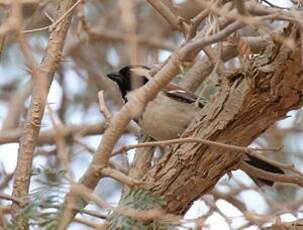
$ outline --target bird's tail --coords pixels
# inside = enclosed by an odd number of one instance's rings
[[[252,156],[248,156],[248,160],[245,161],[250,165],[262,170],[272,173],[281,174],[285,174],[285,172],[280,168],[262,160],[256,157]],[[259,185],[264,185],[272,186],[274,183],[274,181],[268,180],[261,178],[257,178],[254,174],[253,180]]]

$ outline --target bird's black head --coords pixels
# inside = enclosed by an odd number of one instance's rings
[[[132,82],[132,77],[143,77],[143,84],[145,84],[148,80],[145,76],[139,75],[137,74],[136,70],[140,69],[151,70],[147,67],[142,65],[130,65],[124,67],[117,72],[114,72],[107,74],[107,78],[108,77],[115,82],[116,82],[119,87],[121,93],[124,100],[127,101],[126,94],[132,90],[132,85],[131,80]]]
[[[126,74],[124,74],[119,71],[120,72],[114,72],[107,74],[108,79],[109,78],[117,84],[119,88],[123,98],[126,102],[126,95],[130,90],[131,92],[131,78],[128,72],[128,70]]]

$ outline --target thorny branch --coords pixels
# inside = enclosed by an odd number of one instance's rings
[[[302,185],[302,174],[290,163],[282,163],[261,154],[273,149],[270,144],[255,148],[245,147],[273,123],[285,115],[286,111],[300,107],[298,100],[302,83],[298,77],[299,64],[292,67],[291,62],[298,63],[299,56],[294,55],[295,48],[301,45],[295,36],[289,36],[286,29],[282,30],[275,22],[285,22],[303,24],[301,11],[294,7],[288,8],[277,7],[267,2],[234,0],[209,2],[197,0],[176,4],[169,0],[143,1],[120,1],[116,4],[111,1],[102,2],[76,1],[62,0],[58,10],[51,1],[18,0],[0,2],[0,9],[10,12],[0,27],[0,53],[5,53],[11,43],[17,42],[26,61],[27,71],[32,76],[33,88],[27,115],[23,126],[19,125],[23,118],[30,87],[1,87],[0,99],[4,101],[12,95],[0,135],[0,144],[16,142],[21,137],[17,167],[14,176],[13,196],[0,193],[0,199],[12,202],[12,209],[0,203],[0,228],[6,225],[6,216],[20,210],[32,201],[28,197],[33,157],[37,155],[44,157],[50,167],[58,169],[63,166],[65,178],[70,186],[63,208],[59,205],[53,206],[62,218],[58,222],[58,229],[66,229],[72,221],[97,229],[108,229],[111,221],[109,216],[91,212],[77,206],[79,196],[103,208],[144,222],[157,220],[176,225],[183,225],[189,222],[200,228],[206,227],[205,221],[214,213],[219,214],[231,228],[230,217],[221,210],[217,201],[223,199],[241,211],[247,222],[242,228],[254,225],[260,227],[282,213],[290,212],[285,209],[278,211],[282,207],[264,195],[258,187],[246,186],[237,181],[238,177],[231,177],[237,187],[221,181],[219,186],[228,186],[229,192],[212,191],[213,201],[204,196],[225,173],[237,168],[244,170],[249,175],[278,182]],[[124,137],[137,133],[137,129],[127,124],[134,118],[138,118],[147,103],[155,97],[160,90],[180,72],[183,77],[177,81],[186,89],[207,97],[209,101],[202,111],[203,115],[197,124],[192,124],[182,138],[159,142],[140,137],[146,142],[136,144],[124,143]],[[126,193],[133,188],[143,188],[163,195],[168,203],[163,209],[140,212],[131,208],[111,205],[100,198],[99,194],[92,192],[102,177],[109,177],[121,183]],[[125,64],[151,64],[163,62],[151,70],[152,79],[143,87],[129,95],[129,101],[114,115],[115,108],[109,98],[113,96],[113,91],[103,74],[113,68],[117,69]],[[244,190],[254,190],[262,195],[271,208],[271,213],[262,216],[248,210],[246,203],[237,195]],[[63,93],[59,111],[51,110],[46,120],[53,124],[53,129],[44,130],[42,120],[49,88],[52,82],[59,84]],[[254,168],[241,160],[246,155],[255,157],[285,170],[286,175],[278,175]],[[185,220],[175,214],[185,212],[198,196],[209,207],[209,211],[198,218]],[[75,172],[73,162],[80,152],[94,157],[79,182],[75,184],[76,177],[70,172]],[[300,134],[303,119],[298,116],[290,128],[270,131],[277,141],[274,145],[280,147],[287,133]],[[36,62],[37,44],[30,39],[50,33],[47,48],[40,65]],[[0,171],[1,189],[8,188],[13,174],[2,167]],[[108,219],[101,223],[82,218],[74,218],[77,212],[84,212],[90,215]],[[107,123],[97,122],[91,111],[98,110],[98,103]],[[97,151],[86,136],[102,135]],[[65,41],[71,15],[75,11],[79,12],[72,24],[71,36]],[[172,52],[167,60],[160,59],[163,49]],[[119,153],[125,153],[133,149],[137,150],[133,161],[130,153],[114,157]],[[299,208],[298,204],[289,206],[295,214]],[[74,79],[77,83],[77,94],[72,89]],[[79,116],[75,119],[79,113],[83,113],[82,123],[78,124]],[[65,42],[64,63],[58,64],[63,60],[62,51]],[[36,144],[42,147],[34,156]],[[284,51],[291,59],[281,58]],[[255,64],[253,60],[257,57],[264,57]],[[275,155],[288,150],[282,147]],[[238,105],[245,99],[247,107]],[[227,118],[233,111],[234,120]],[[54,80],[54,72],[58,72],[58,79]],[[51,151],[44,147],[51,143]],[[286,81],[284,76],[297,82]],[[169,22],[163,24],[160,17]],[[285,46],[292,49],[287,52]],[[80,85],[75,79],[81,79]],[[96,117],[100,119],[98,111]]]
[[[13,196],[20,198],[26,197],[28,193],[30,182],[33,154],[37,141],[40,129],[42,117],[43,116],[47,98],[48,91],[54,75],[61,60],[61,54],[71,18],[68,14],[54,29],[50,35],[49,42],[44,58],[41,64],[36,67],[32,66],[32,72],[36,74],[33,76],[34,84],[32,95],[31,104],[27,114],[26,120],[24,124],[23,133],[20,142],[20,144],[17,165],[15,173],[14,181]],[[66,0],[61,2],[58,12],[58,19],[73,5],[73,1]],[[17,211],[18,206],[14,204],[14,212]]]

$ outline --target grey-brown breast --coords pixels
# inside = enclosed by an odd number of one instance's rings
[[[154,100],[148,103],[139,121],[140,126],[146,133],[152,137],[157,140],[165,140],[177,138],[181,135],[190,123],[197,115],[201,109],[193,103],[181,102],[172,98],[166,96],[162,91]]]

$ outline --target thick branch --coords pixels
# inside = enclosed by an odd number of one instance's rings
[[[299,50],[293,51],[286,47],[277,44],[279,52],[268,50],[253,61],[248,71],[234,76],[230,82],[230,89],[221,92],[214,101],[208,103],[203,109],[200,118],[192,123],[183,136],[193,136],[210,140],[243,146],[248,145],[276,121],[284,117],[288,111],[302,107],[303,102],[302,97],[303,83],[301,73],[301,59]],[[148,184],[146,188],[166,197],[167,203],[167,211],[177,214],[186,212],[193,201],[213,188],[222,175],[238,167],[242,155],[233,151],[225,151],[216,147],[188,143],[176,146],[169,152],[165,156],[150,172],[143,180]],[[297,30],[294,26],[286,29],[285,36],[297,37]],[[270,68],[271,72],[262,72],[263,66]],[[264,63],[264,60],[273,60],[273,62]],[[258,64],[262,60],[262,65]]]
[[[104,134],[99,146],[88,169],[80,181],[83,185],[91,189],[95,188],[95,187],[102,176],[102,169],[107,167],[109,159],[113,150],[115,144],[118,140],[129,122],[134,118],[138,117],[142,112],[147,103],[156,97],[157,93],[179,72],[179,64],[186,60],[191,53],[197,54],[203,47],[225,38],[243,26],[237,22],[228,26],[223,30],[214,35],[196,41],[188,44],[182,47],[175,53],[152,79],[142,87],[138,89],[131,94],[129,94],[128,101],[111,121],[108,128]],[[67,196],[66,200],[68,200],[69,193]],[[75,212],[73,216],[77,213]]]

